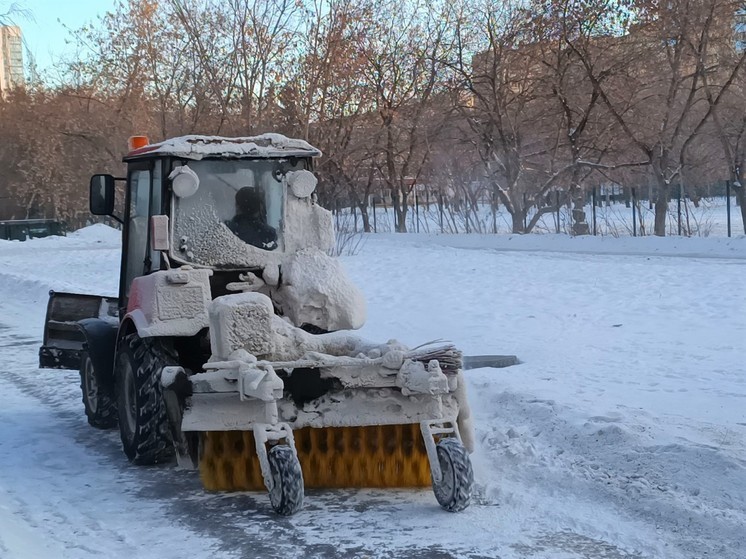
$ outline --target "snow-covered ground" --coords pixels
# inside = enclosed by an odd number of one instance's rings
[[[361,333],[372,339],[396,338],[411,345],[438,338],[453,340],[468,354],[516,353],[524,363],[509,369],[466,371],[479,442],[473,458],[479,487],[475,503],[461,514],[442,512],[430,491],[308,491],[306,508],[290,519],[273,516],[264,493],[210,494],[202,490],[196,475],[167,466],[141,469],[128,464],[119,450],[117,433],[92,430],[84,420],[76,373],[36,369],[48,288],[115,294],[119,261],[118,232],[96,225],[66,237],[0,244],[0,559],[54,558],[373,557],[613,558],[740,559],[746,556],[746,304],[743,287],[746,274],[746,239],[569,238],[562,236],[484,236],[370,235],[358,255],[344,257],[346,267],[368,298],[369,318]]]

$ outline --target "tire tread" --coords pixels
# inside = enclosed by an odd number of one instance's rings
[[[468,453],[458,438],[443,438],[437,444],[437,452],[439,460],[443,460],[442,455],[451,462],[453,473],[453,489],[452,493],[446,493],[440,485],[433,480],[433,489],[437,500],[444,509],[450,512],[459,512],[469,507],[473,485],[473,469]]]
[[[124,351],[132,357],[131,365],[135,376],[136,400],[138,404],[138,414],[136,420],[136,433],[133,441],[128,441],[122,425],[126,420],[124,409],[120,410],[119,418],[122,435],[122,441],[125,453],[132,462],[139,465],[149,465],[169,461],[174,454],[167,414],[158,373],[163,367],[176,361],[174,357],[158,339],[141,338],[134,332],[123,339]],[[123,389],[117,388],[118,393]]]
[[[284,445],[276,445],[269,450],[268,455],[271,470],[279,472],[280,481],[280,497],[277,503],[270,494],[271,503],[276,513],[285,516],[292,515],[303,506],[304,494],[304,484],[300,462],[290,446]]]
[[[97,378],[98,388],[98,400],[95,412],[91,407],[87,397],[85,377],[85,370],[86,360],[90,359],[90,354],[84,350],[81,354],[79,375],[80,373],[80,386],[84,408],[88,423],[93,427],[99,429],[110,429],[117,425],[117,412],[115,396],[110,389],[108,391],[104,384]],[[94,367],[94,375],[96,374],[95,365]]]

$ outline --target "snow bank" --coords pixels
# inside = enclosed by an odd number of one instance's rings
[[[82,228],[68,234],[68,239],[78,240],[90,243],[104,243],[113,245],[121,243],[121,238],[122,234],[121,230],[113,228],[104,224],[98,223]]]
[[[119,269],[121,250],[121,231],[102,224],[97,224],[75,231],[66,237],[54,236],[23,241],[0,241],[0,288],[8,289],[20,298],[26,294],[34,301],[47,300],[48,289],[113,296],[118,293]]]

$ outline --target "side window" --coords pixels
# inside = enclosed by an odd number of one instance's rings
[[[136,170],[129,175],[130,201],[130,210],[128,226],[128,242],[126,260],[126,279],[125,295],[129,294],[131,282],[136,277],[142,276],[145,272],[145,259],[148,252],[148,235],[150,200],[150,192],[151,174],[149,170]]]

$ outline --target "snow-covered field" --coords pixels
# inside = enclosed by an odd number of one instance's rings
[[[475,503],[461,514],[442,512],[430,491],[308,491],[306,508],[290,519],[273,516],[264,493],[210,494],[202,490],[196,475],[170,467],[139,468],[128,464],[118,448],[118,433],[89,429],[82,413],[77,373],[36,369],[48,288],[115,294],[119,261],[118,232],[96,225],[65,237],[0,244],[0,559],[279,557],[601,558],[742,559],[746,554],[746,238],[569,238],[562,236],[480,236],[373,235],[366,238],[359,255],[344,257],[346,267],[368,298],[369,320],[361,333],[373,339],[397,338],[410,346],[437,338],[451,339],[468,354],[516,353],[524,363],[508,369],[466,371],[479,442],[473,458],[479,488]]]

